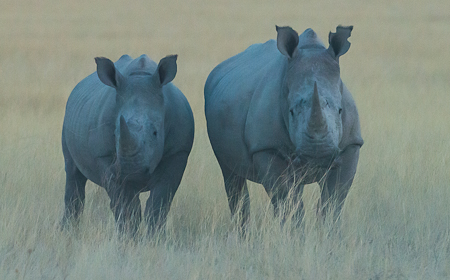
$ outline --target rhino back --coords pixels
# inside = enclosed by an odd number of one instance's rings
[[[93,73],[78,84],[71,93],[67,102],[63,128],[63,140],[73,160],[82,173],[92,181],[100,185],[101,178],[97,168],[105,169],[112,162],[114,153],[114,126],[115,92],[100,82],[96,74],[97,73]]]
[[[220,95],[222,90],[232,91],[230,87],[237,88],[244,85],[244,86],[248,85],[248,88],[254,88],[254,84],[258,82],[257,76],[260,76],[260,72],[264,72],[266,64],[276,56],[276,40],[270,40],[263,44],[253,44],[244,51],[224,61],[215,67],[209,75],[205,84],[205,90],[204,90],[206,102]],[[238,82],[239,86],[234,86]]]
[[[255,94],[260,95],[258,91],[265,88],[263,84],[270,83],[270,87],[276,87],[280,79],[277,73],[280,72],[279,65],[283,63],[283,58],[277,49],[275,40],[270,40],[263,44],[256,44],[251,46],[243,52],[219,64],[210,74],[205,85],[205,112],[207,120],[208,134],[215,153],[221,163],[235,170],[240,169],[245,172],[250,169],[252,163],[245,134],[248,113],[254,102]]]

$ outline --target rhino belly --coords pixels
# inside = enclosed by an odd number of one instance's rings
[[[67,103],[64,121],[63,132],[69,153],[77,167],[84,176],[91,181],[99,185],[105,180],[106,173],[109,169],[114,158],[115,149],[114,136],[114,117],[115,95],[108,88],[92,77],[88,77],[87,79],[79,83],[71,94]]]
[[[74,133],[66,132],[65,135],[65,141],[69,155],[68,155],[82,174],[88,179],[96,184],[101,185],[106,175],[107,166],[112,161],[112,157],[97,158],[93,156],[93,152],[89,148],[87,141],[83,141],[82,137],[77,137]]]

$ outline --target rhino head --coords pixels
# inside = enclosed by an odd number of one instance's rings
[[[176,75],[177,69],[176,60],[178,56],[174,55],[161,59],[154,73],[150,73],[143,67],[148,59],[145,55],[140,62],[142,69],[138,69],[127,76],[123,76],[114,65],[112,61],[106,58],[96,58],[98,76],[100,81],[116,90],[116,107],[117,115],[115,123],[116,157],[121,176],[130,181],[142,180],[151,175],[159,163],[163,155],[165,135],[164,126],[165,109],[164,104],[163,86],[172,81]]]
[[[309,28],[301,37],[302,43],[299,47],[299,37],[296,31],[289,27],[277,27],[277,48],[288,59],[288,63],[283,86],[283,116],[292,142],[295,147],[294,164],[311,164],[317,167],[327,167],[338,163],[337,159],[340,152],[339,145],[342,137],[343,125],[342,116],[343,112],[342,98],[343,86],[340,76],[339,57],[348,51],[350,44],[347,40],[350,36],[353,26],[347,27],[338,26],[335,33],[329,33],[329,48],[327,49],[320,43],[315,32]]]

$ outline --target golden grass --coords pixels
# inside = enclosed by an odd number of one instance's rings
[[[7,1],[2,2],[0,20],[0,279],[374,279],[448,279],[450,275],[450,174],[449,170],[450,152],[450,59],[447,52],[450,41],[450,2],[442,0],[405,3],[392,1],[349,1],[333,4],[317,1],[209,1],[199,0],[177,1],[53,1]],[[341,74],[358,104],[365,143],[361,151],[358,173],[346,203],[341,227],[317,223],[313,207],[317,194],[317,186],[308,186],[305,196],[307,207],[305,226],[297,229],[279,227],[279,221],[273,217],[267,196],[260,185],[250,184],[252,216],[249,235],[241,240],[230,217],[220,172],[207,138],[203,110],[203,86],[209,72],[221,61],[243,50],[251,44],[276,38],[275,25],[289,25],[300,32],[309,27],[313,27],[322,39],[338,24],[353,24],[352,47],[341,60]],[[179,70],[174,82],[186,95],[193,109],[196,122],[195,141],[186,172],[170,213],[166,232],[150,240],[118,241],[108,199],[104,190],[88,183],[86,207],[80,228],[70,233],[59,231],[58,224],[62,214],[65,176],[60,143],[60,136],[65,102],[75,84],[95,70],[94,56],[104,56],[116,60],[126,52],[134,57],[147,52],[155,61],[168,54],[177,53]]]

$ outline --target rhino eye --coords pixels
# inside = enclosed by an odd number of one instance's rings
[[[294,116],[294,112],[293,109],[290,109],[290,113],[292,117]]]
[[[339,108],[339,114],[343,113],[342,112],[342,108]]]
[[[153,134],[156,138],[157,135],[157,131],[154,131]]]

